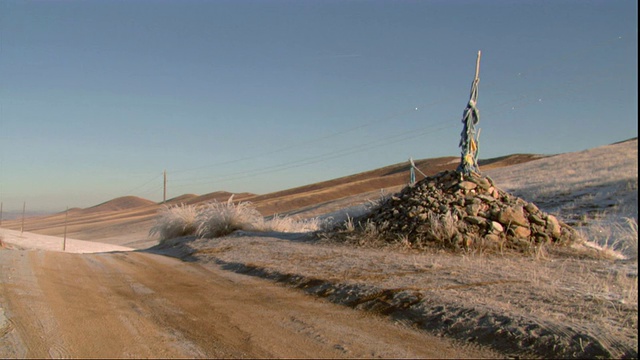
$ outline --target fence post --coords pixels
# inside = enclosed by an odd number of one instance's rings
[[[166,170],[164,170],[163,175],[163,204],[166,203],[167,184],[167,174]]]
[[[409,182],[411,186],[414,186],[416,182],[415,173],[415,165],[413,160],[410,156],[409,160],[410,164],[410,182]]]
[[[62,250],[65,251],[66,251],[66,245],[67,231],[67,227],[68,209],[69,209],[67,205],[67,208],[65,214],[64,230],[63,245]]]
[[[21,226],[21,237],[22,237],[24,229],[25,212],[26,208],[26,201],[24,202],[23,203],[22,219]]]

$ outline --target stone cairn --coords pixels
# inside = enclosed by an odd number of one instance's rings
[[[434,246],[451,249],[494,249],[498,250],[513,249],[525,252],[545,244],[565,245],[580,239],[576,231],[553,216],[540,211],[535,205],[498,189],[489,177],[481,175],[477,164],[478,146],[478,134],[475,129],[480,118],[477,106],[480,57],[480,50],[476,62],[476,72],[472,83],[470,99],[463,114],[463,129],[459,145],[462,149],[460,165],[456,171],[445,171],[426,178],[415,184],[411,183],[400,192],[385,199],[369,213],[334,229],[331,235],[351,240],[357,239],[358,243],[382,239],[388,242],[400,242],[415,248]]]
[[[414,248],[436,247],[457,250],[478,248],[489,250],[515,249],[524,252],[531,250],[542,244],[567,245],[579,239],[578,234],[570,227],[553,216],[543,212],[535,205],[498,189],[490,178],[476,174],[464,175],[456,171],[444,171],[433,176],[427,177],[414,185],[405,187],[402,191],[384,199],[367,214],[353,220],[356,226],[364,231],[373,229],[377,237],[388,242],[404,241]]]

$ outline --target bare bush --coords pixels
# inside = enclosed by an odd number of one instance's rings
[[[624,217],[624,222],[607,220],[599,221],[593,221],[591,225],[581,230],[582,236],[589,241],[590,246],[599,248],[606,253],[610,253],[612,258],[618,258],[622,255],[628,258],[637,258],[638,254],[638,242],[637,219]]]
[[[428,224],[428,229],[427,234],[433,238],[442,241],[449,241],[453,239],[458,233],[458,223],[453,217],[452,213],[448,211],[444,214],[439,216],[438,214],[433,213],[429,213],[427,220]]]
[[[155,222],[154,226],[150,229],[149,234],[151,236],[158,234],[160,238],[160,241],[171,239],[183,236],[193,235],[196,233],[197,227],[196,221],[197,213],[195,206],[182,205],[170,206],[165,205],[161,208]]]
[[[264,222],[262,231],[272,231],[290,233],[312,232],[320,229],[322,225],[320,220],[318,218],[304,219],[300,219],[288,216],[285,216],[276,214],[270,219]]]
[[[238,230],[259,231],[264,229],[264,219],[257,209],[249,202],[242,202],[235,204],[232,201],[232,195],[226,203],[222,203],[215,201],[207,204],[201,209],[197,215],[197,224],[198,222],[197,234],[199,237],[212,238],[224,236]]]
[[[248,202],[233,203],[233,195],[224,203],[215,201],[199,207],[182,205],[176,206],[165,206],[161,209],[154,225],[149,231],[150,235],[159,235],[161,241],[189,235],[195,235],[206,238],[220,237],[231,233],[237,230],[258,231],[295,232],[313,232],[319,230],[326,223],[317,218],[305,219],[299,219],[286,216],[274,215],[270,220],[265,220],[256,208]]]
[[[344,231],[351,233],[355,231],[355,227],[354,223],[353,218],[348,215],[347,214],[347,219],[345,220],[343,224],[344,226]]]

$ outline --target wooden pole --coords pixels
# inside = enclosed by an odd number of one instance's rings
[[[476,82],[479,78],[480,64],[481,55],[481,51],[479,49],[477,56],[476,67],[475,76],[475,80]]]
[[[410,164],[410,179],[409,183],[411,186],[415,185],[416,181],[415,174],[415,164],[412,158],[410,156],[409,160]]]
[[[65,213],[64,232],[63,242],[62,251],[65,251],[66,249],[67,228],[68,211],[68,205]]]
[[[163,203],[167,202],[166,201],[167,182],[167,175],[166,170],[164,170],[163,175]]]
[[[3,204],[4,203],[0,202],[0,226],[2,225],[3,209]]]
[[[462,121],[464,125],[459,145],[462,149],[461,156],[461,161],[456,171],[465,175],[469,175],[472,173],[480,174],[479,168],[477,163],[478,145],[478,138],[476,135],[475,126],[479,121],[479,112],[477,108],[477,104],[479,77],[481,54],[480,49],[477,54],[475,73],[470,92],[470,97],[464,112]]]
[[[23,235],[24,227],[25,214],[26,206],[26,202],[27,201],[23,202],[22,223],[21,221],[21,236]]]

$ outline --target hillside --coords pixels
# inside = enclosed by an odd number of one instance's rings
[[[190,205],[201,204],[212,201],[227,201],[232,194],[234,201],[251,201],[264,216],[279,214],[290,214],[305,217],[312,217],[377,198],[382,190],[389,192],[396,191],[408,182],[410,166],[407,161],[369,171],[262,195],[217,191],[202,195],[186,194],[167,200],[167,205],[186,204]],[[74,208],[67,213],[63,212],[51,215],[25,219],[24,230],[45,235],[63,236],[65,229],[65,215],[66,217],[66,232],[69,237],[84,240],[97,240],[107,243],[141,248],[153,245],[156,240],[148,237],[148,231],[152,225],[156,214],[162,205],[149,200],[133,196],[124,196],[84,209]],[[416,167],[427,176],[446,170],[456,169],[459,160],[456,156],[415,160]],[[541,155],[525,154],[514,154],[507,156],[483,160],[479,162],[483,169],[493,169],[526,162],[541,158]],[[14,219],[1,224],[7,229],[20,230],[22,225],[20,219]],[[416,178],[420,179],[422,175],[418,173]]]
[[[156,204],[153,201],[133,196],[125,196],[116,198],[86,209],[79,210],[78,213],[83,214],[89,214],[101,212],[105,212],[124,211],[133,209],[145,206],[154,205]]]
[[[193,284],[193,278],[209,268],[229,276],[243,273],[242,279],[260,278],[280,283],[279,289],[290,287],[324,300],[369,313],[366,318],[382,317],[424,333],[458,340],[457,345],[486,346],[502,354],[488,357],[533,358],[637,358],[637,138],[627,141],[577,152],[545,157],[509,166],[498,166],[514,159],[509,157],[486,163],[482,171],[502,189],[534,203],[542,209],[558,212],[563,218],[574,213],[573,223],[590,241],[588,249],[609,246],[602,252],[583,252],[586,248],[540,246],[528,255],[480,250],[456,253],[439,250],[411,249],[401,241],[388,247],[351,246],[330,237],[315,237],[299,233],[238,231],[221,238],[181,237],[152,247],[146,233],[158,204],[102,213],[106,221],[91,220],[88,213],[79,233],[88,236],[112,235],[99,240],[131,244],[143,251],[106,253],[70,264],[71,254],[52,255],[37,273],[51,277],[50,281],[58,286],[64,277],[70,289],[78,289],[78,265],[94,267],[80,272],[88,275],[82,292],[73,291],[73,300],[59,303],[66,308],[72,303],[95,314],[95,299],[79,302],[80,295],[104,294],[113,276],[122,278],[112,283],[114,291],[108,299],[119,299],[129,283],[131,296],[126,303],[151,301],[155,304],[165,296],[172,296],[170,302],[177,305],[168,314],[165,306],[154,308],[150,314],[162,319],[203,318],[176,316],[176,310],[186,314],[183,293],[198,299],[191,315],[210,309],[211,294],[199,296],[197,290],[212,282],[211,274]],[[356,183],[399,177],[400,187],[406,180],[406,163],[267,195],[237,194],[277,207],[279,198],[289,206],[304,196],[330,197]],[[330,200],[291,211],[306,216],[332,208],[344,208],[369,196],[377,196],[378,190]],[[2,280],[15,290],[14,304],[24,304],[35,296],[24,296],[25,276],[11,272]],[[308,326],[312,317],[277,315],[271,323],[282,320],[317,339],[317,328]],[[33,252],[31,256],[15,256],[12,260],[16,271],[28,269],[53,252]],[[186,261],[169,266],[166,257],[155,257],[164,265],[154,265],[153,254],[176,256]],[[277,309],[288,309],[304,300],[290,303],[277,297]],[[171,202],[198,201],[198,196],[190,194],[175,198]],[[274,304],[274,292],[270,290],[268,299],[250,307],[255,310],[259,304]],[[238,290],[236,281],[232,281],[236,293],[241,292],[244,298],[259,298],[243,290]],[[217,192],[205,196],[225,200],[231,193]],[[194,337],[198,337],[202,325],[193,323],[180,329],[196,329]],[[180,268],[197,264],[187,277],[180,275]],[[145,282],[142,287],[131,280],[143,271],[138,279]],[[625,257],[611,256],[612,249],[625,253]],[[31,315],[34,307],[27,305],[22,313]],[[69,320],[59,317],[57,323],[68,324]],[[351,348],[351,342],[346,341],[341,348]],[[376,344],[382,339],[377,331]]]

